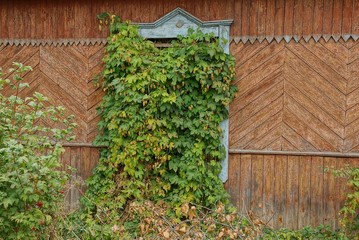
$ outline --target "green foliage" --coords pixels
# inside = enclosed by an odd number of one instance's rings
[[[221,170],[220,162],[226,154],[220,140],[223,134],[219,124],[228,117],[228,106],[234,95],[236,89],[231,84],[235,76],[234,58],[224,53],[218,39],[211,35],[190,29],[187,36],[180,36],[172,43],[172,47],[158,50],[152,42],[139,36],[136,26],[121,22],[116,16],[110,16],[109,20],[111,33],[106,48],[104,79],[103,87],[106,92],[100,107],[101,119],[99,125],[103,133],[97,140],[97,144],[108,146],[102,153],[100,161],[88,183],[88,198],[93,199],[95,204],[85,201],[88,207],[117,210],[124,208],[129,200],[135,199],[164,200],[178,208],[185,202],[191,202],[205,206],[212,206],[218,202],[228,203],[228,196],[218,176]]]
[[[35,92],[31,97],[21,98],[19,93],[29,85],[23,81],[23,77],[31,68],[18,63],[14,63],[14,68],[10,70],[11,80],[2,78],[3,74],[0,68],[0,88],[15,94],[8,96],[0,95],[0,223],[0,239],[29,239],[35,238],[39,239],[50,236],[49,228],[56,220],[56,214],[57,206],[63,198],[63,186],[67,178],[65,173],[60,170],[59,156],[63,150],[60,143],[71,131],[74,126],[64,115],[64,108],[48,106],[48,99],[40,93]],[[58,128],[49,127],[45,122],[49,123],[60,124],[65,127]]]
[[[351,237],[359,235],[359,168],[351,167],[347,166],[347,167],[337,170],[333,170],[335,175],[341,177],[347,178],[347,185],[350,191],[347,195],[346,200],[344,206],[340,211],[341,217],[340,223],[344,231],[346,231],[346,234]]]
[[[270,229],[268,228],[263,231],[263,235],[260,239],[270,239],[291,240],[314,239],[323,239],[348,240],[348,238],[340,231],[334,231],[328,226],[320,226],[315,228],[309,227],[304,227],[303,229],[297,230],[284,229],[276,230]]]

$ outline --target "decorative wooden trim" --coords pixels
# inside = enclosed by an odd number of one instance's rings
[[[175,38],[179,35],[186,35],[189,28],[195,29],[200,28],[203,32],[208,33],[213,33],[217,37],[221,37],[221,33],[219,29],[219,26],[225,27],[229,28],[233,21],[233,19],[226,20],[210,21],[202,21],[197,18],[184,10],[180,8],[177,8],[167,14],[156,21],[152,23],[136,23],[139,27],[139,32],[143,37],[148,38],[156,39],[161,38]]]
[[[257,41],[260,42],[266,41],[269,43],[275,41],[278,43],[282,41],[288,42],[293,41],[298,42],[302,39],[307,42],[313,39],[316,43],[322,39],[326,42],[332,39],[336,42],[341,40],[345,42],[352,40],[356,41],[359,39],[359,35],[347,35],[338,36],[324,35],[316,35],[299,37],[286,35],[287,36],[267,36],[260,38],[261,37],[239,36],[232,36],[228,39],[231,44],[233,42],[237,44],[240,43],[246,44],[245,43],[249,42],[252,44]],[[107,38],[90,38],[88,39],[0,39],[0,45],[21,46],[62,46],[81,45],[83,46],[101,44],[107,44]],[[149,38],[155,38],[154,36]]]
[[[351,39],[355,41],[359,39],[359,35],[352,34],[338,35],[319,35],[315,34],[317,35],[301,36],[288,35],[274,36],[257,37],[247,36],[231,36],[230,38],[230,42],[233,42],[237,44],[240,43],[246,44],[244,43],[250,42],[252,45],[255,41],[259,41],[260,43],[265,40],[269,43],[275,41],[278,43],[282,41],[284,41],[288,43],[291,41],[299,42],[303,39],[306,43],[307,42],[313,39],[316,43],[322,39],[326,42],[327,42],[332,39],[336,42],[342,40],[346,42]]]
[[[277,151],[259,150],[255,150],[235,149],[229,149],[229,153],[232,154],[249,154],[270,155],[282,155],[303,156],[311,156],[330,157],[334,157],[353,158],[359,158],[359,153],[350,153],[330,152],[306,152],[286,151]]]
[[[91,38],[88,39],[0,39],[0,46],[3,45],[8,46],[6,45],[15,46],[56,46],[62,46],[81,45],[83,46],[86,45],[106,44],[108,39],[104,38],[97,38],[89,39]]]

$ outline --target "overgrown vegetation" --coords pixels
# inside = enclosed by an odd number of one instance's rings
[[[347,166],[347,167],[337,170],[334,169],[334,174],[338,177],[343,177],[347,179],[347,186],[349,187],[350,191],[347,196],[344,206],[340,211],[341,218],[340,223],[347,236],[354,239],[354,237],[359,238],[359,179],[359,168],[351,167]]]
[[[57,220],[57,213],[63,198],[63,188],[67,178],[67,174],[60,170],[59,156],[63,150],[61,143],[71,132],[74,125],[69,118],[64,116],[64,108],[49,106],[47,98],[39,93],[35,93],[30,97],[22,98],[19,93],[29,85],[23,81],[23,76],[32,69],[19,63],[14,63],[14,68],[10,69],[10,73],[3,73],[0,68],[0,91],[4,88],[9,92],[13,93],[6,96],[0,93],[0,239],[44,239],[51,236],[52,229]],[[2,78],[3,74],[11,74],[11,80]],[[62,124],[62,128],[51,127],[51,124]]]
[[[110,16],[110,35],[106,49],[104,79],[103,86],[106,92],[100,107],[102,119],[99,124],[104,133],[97,138],[97,144],[104,145],[108,148],[102,152],[100,162],[89,182],[88,197],[94,200],[98,206],[116,211],[125,207],[127,202],[134,199],[143,199],[155,201],[163,200],[179,211],[182,204],[188,202],[205,206],[212,206],[219,202],[228,203],[228,196],[218,176],[221,170],[220,162],[224,157],[225,152],[220,140],[222,136],[221,122],[227,118],[228,114],[227,106],[233,98],[235,90],[231,83],[235,75],[234,58],[224,53],[217,39],[212,35],[190,30],[187,36],[180,36],[172,43],[172,47],[159,50],[155,47],[154,43],[139,36],[137,26],[122,22],[115,16]],[[87,206],[93,208],[89,202]]]
[[[359,168],[348,168],[336,171],[336,175],[348,178],[348,183],[352,190],[342,211],[341,230],[334,231],[326,226],[296,230],[283,229],[275,231],[253,216],[245,217],[230,205],[228,196],[218,175],[221,170],[220,162],[224,156],[224,149],[220,142],[222,131],[219,124],[228,117],[227,106],[233,98],[235,89],[231,84],[234,78],[234,58],[223,52],[218,40],[211,35],[194,30],[172,42],[172,47],[158,50],[153,43],[139,36],[136,26],[119,21],[118,17],[104,14],[102,21],[109,21],[110,34],[106,51],[103,88],[106,94],[100,107],[102,133],[97,140],[97,144],[106,146],[101,155],[100,161],[88,183],[88,190],[82,199],[83,206],[78,212],[66,213],[63,206],[64,185],[68,178],[67,173],[60,171],[59,156],[63,150],[61,143],[71,132],[74,125],[69,118],[64,117],[64,108],[49,106],[47,98],[38,93],[26,98],[20,98],[20,91],[28,86],[23,81],[23,74],[32,69],[16,63],[11,71],[12,80],[2,79],[0,70],[0,90],[4,88],[10,89],[15,94],[8,96],[0,95],[0,239],[358,239],[359,217]]]

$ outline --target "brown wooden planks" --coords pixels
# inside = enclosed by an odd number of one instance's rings
[[[299,186],[298,181],[299,181],[298,177],[299,171],[299,157],[297,156],[288,156],[287,161],[287,170],[286,193],[286,224],[289,228],[294,229],[298,228],[298,212]]]
[[[279,228],[285,224],[286,220],[286,209],[286,195],[287,187],[286,189],[287,179],[287,156],[281,156],[277,155],[276,157],[275,155],[275,168],[277,173],[276,174],[275,180],[274,199],[275,204],[274,205],[274,213],[275,213],[273,221],[274,223],[274,227]]]
[[[253,212],[254,215],[259,217],[262,218],[263,212],[263,160],[263,156],[261,155],[252,155],[252,162],[251,175],[252,173],[251,182],[251,195],[250,208]]]
[[[273,155],[264,155],[263,158],[263,204],[262,202],[263,208],[263,220],[271,226],[273,226],[274,220],[275,211],[274,206],[275,194],[274,196],[275,184],[276,173],[275,164],[275,156]]]
[[[0,24],[1,38],[9,39],[19,38],[48,39],[71,38],[90,38],[105,37],[104,32],[99,32],[95,15],[105,12],[119,15],[123,19],[127,19],[136,22],[151,22],[155,21],[166,13],[179,6],[202,20],[234,19],[232,34],[236,36],[241,36],[252,42],[257,39],[261,41],[265,38],[272,40],[274,36],[296,36],[296,40],[303,36],[323,35],[327,38],[332,35],[337,39],[341,36],[347,39],[349,34],[359,34],[358,19],[358,3],[354,0],[325,1],[321,0],[312,1],[308,0],[275,0],[271,1],[261,0],[250,1],[246,0],[237,1],[227,0],[178,1],[169,1],[159,0],[155,1],[133,0],[124,2],[110,0],[100,1],[96,0],[88,1],[64,1],[54,0],[48,1],[39,0],[26,3],[22,1],[1,2],[2,18]]]
[[[226,183],[226,188],[231,197],[232,203],[236,206],[240,206],[240,201],[241,197],[240,195],[240,191],[241,165],[241,156],[240,154],[236,154],[234,155],[230,155],[229,158],[230,158],[229,162],[228,171],[228,175],[229,179]]]
[[[235,205],[243,209],[243,203],[251,203],[249,208],[245,208],[247,212],[252,212],[258,215],[262,212],[263,214],[262,220],[271,226],[278,228],[286,227],[295,229],[307,226],[317,226],[321,224],[326,224],[335,229],[338,227],[338,212],[343,205],[346,194],[351,190],[347,188],[345,179],[341,178],[336,178],[331,171],[324,172],[325,168],[333,167],[337,169],[344,167],[348,163],[352,166],[359,166],[359,158],[322,157],[317,156],[273,155],[263,155],[259,154],[231,154],[229,165],[237,170],[231,169],[229,176],[230,181],[227,187],[238,186],[241,192],[248,192],[244,195],[240,195],[240,202],[232,196],[233,201]],[[241,173],[239,182],[233,180],[237,177],[231,174],[236,174]],[[260,209],[256,203],[263,202],[263,209]],[[241,160],[241,165],[230,162]],[[243,162],[246,170],[243,169]],[[260,171],[263,175],[259,175]]]
[[[230,106],[230,148],[261,149],[271,150],[274,145],[278,149],[296,149],[300,151],[335,151],[340,152],[357,151],[359,147],[359,80],[359,44],[352,40],[338,43],[333,40],[316,42],[312,40],[307,41],[303,39],[299,42],[261,43],[231,44],[231,51],[237,60],[236,64],[237,76],[235,83],[238,87],[237,96]],[[278,133],[277,128],[282,129]]]
[[[252,169],[252,162],[251,155],[247,155],[243,154],[240,159],[240,180],[239,187],[240,191],[239,196],[240,196],[239,201],[239,211],[245,215],[249,214],[250,210],[250,203],[252,198],[251,191],[252,173],[251,175]]]
[[[299,174],[298,178],[299,182],[298,183],[299,187],[298,208],[298,229],[302,228],[311,224],[310,211],[311,213],[311,173],[310,175],[311,167],[311,157],[309,156],[301,156],[299,160]]]
[[[338,202],[337,187],[338,187],[336,183],[337,182],[334,175],[329,169],[336,169],[337,167],[337,159],[328,157],[329,158],[324,158],[324,163],[323,161],[324,166],[324,170],[329,170],[325,172],[324,173],[323,181],[324,197],[324,217],[323,221],[325,225],[335,226],[336,224],[337,215],[339,210],[336,205],[336,202]]]

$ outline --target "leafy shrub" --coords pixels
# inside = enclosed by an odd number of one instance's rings
[[[347,167],[337,170],[333,170],[335,175],[339,177],[343,177],[347,179],[347,185],[351,191],[347,195],[344,206],[340,211],[341,218],[340,223],[343,229],[347,235],[351,237],[359,235],[359,168],[351,167],[347,166]]]
[[[264,229],[262,238],[260,239],[268,239],[291,240],[314,239],[324,239],[343,240],[347,240],[350,238],[347,238],[343,232],[339,230],[332,230],[330,226],[321,226],[323,225],[314,228],[312,227],[305,227],[299,230],[284,229],[276,230],[268,228]]]
[[[59,204],[63,198],[63,186],[67,179],[66,173],[60,170],[59,156],[64,151],[60,143],[70,134],[74,125],[64,115],[64,108],[49,106],[48,99],[40,93],[34,93],[31,97],[21,98],[19,93],[29,85],[23,81],[23,75],[32,69],[19,63],[14,63],[14,68],[9,70],[13,79],[2,79],[3,73],[0,69],[0,90],[5,88],[7,93],[15,93],[12,95],[6,96],[0,93],[0,238],[9,239],[17,239],[44,238],[51,235],[49,228],[56,220],[56,213]],[[61,124],[62,128],[50,127],[46,124]]]
[[[172,47],[157,50],[154,43],[139,36],[137,27],[120,21],[117,16],[110,16],[110,34],[106,48],[104,79],[103,87],[106,92],[100,107],[101,120],[99,125],[104,133],[98,137],[97,143],[109,147],[102,152],[100,161],[89,181],[88,197],[94,200],[96,206],[112,209],[123,209],[127,202],[136,199],[145,199],[155,201],[164,200],[176,207],[185,202],[191,202],[205,206],[212,206],[219,202],[229,203],[228,196],[218,176],[221,170],[220,162],[226,154],[220,140],[223,134],[219,124],[228,117],[228,105],[234,96],[235,88],[231,85],[235,75],[234,58],[224,53],[218,40],[212,35],[189,29],[188,36],[180,36],[172,43]],[[92,203],[87,202],[87,206],[96,210]]]

